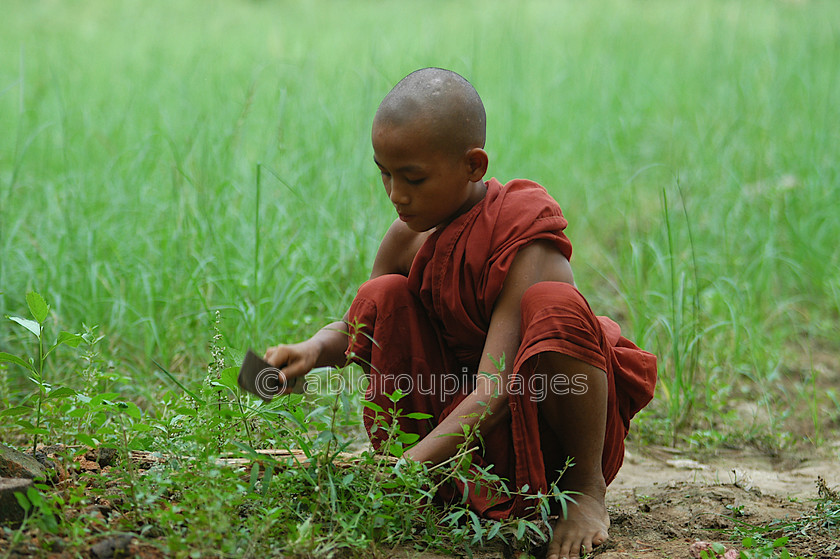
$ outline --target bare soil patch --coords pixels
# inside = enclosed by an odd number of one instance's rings
[[[817,457],[769,456],[753,449],[723,451],[701,460],[690,458],[673,449],[649,447],[629,451],[623,468],[609,489],[607,498],[612,522],[611,540],[593,555],[604,559],[635,558],[689,557],[690,545],[696,541],[713,541],[737,548],[741,542],[729,540],[727,535],[736,527],[766,526],[775,521],[793,521],[814,511],[814,500],[817,496],[816,479],[821,476],[830,488],[840,486],[840,464],[835,453]],[[833,537],[816,534],[788,534],[791,538],[786,546],[793,556],[840,558],[838,534]]]
[[[814,512],[818,477],[822,477],[829,487],[840,487],[840,461],[837,456],[840,445],[829,446],[829,451],[819,456],[771,455],[752,449],[719,451],[700,460],[678,450],[661,447],[631,448],[627,453],[624,466],[608,490],[607,501],[611,519],[611,539],[589,556],[601,559],[636,559],[689,558],[691,545],[697,541],[718,542],[730,549],[740,549],[740,539],[729,536],[736,527],[767,526],[775,522],[796,520]],[[792,556],[840,559],[840,533],[828,534],[809,533],[787,534],[780,530],[765,535],[771,539],[785,535],[791,537],[786,547]],[[480,558],[513,556],[499,546],[474,555]],[[439,559],[445,555],[407,552],[398,556],[422,559]]]

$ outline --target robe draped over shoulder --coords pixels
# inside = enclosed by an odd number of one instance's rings
[[[553,243],[566,258],[571,258],[572,246],[563,231],[568,224],[555,200],[537,183],[518,179],[503,186],[493,178],[486,182],[487,196],[468,211],[431,235],[418,252],[407,277],[396,275],[380,276],[363,284],[349,311],[350,320],[361,330],[349,340],[348,355],[371,372],[366,398],[384,411],[394,406],[388,395],[398,389],[405,395],[396,406],[403,411],[398,420],[401,430],[425,436],[468,395],[484,346],[494,306],[518,250],[539,239]],[[522,324],[518,350],[509,379],[510,424],[500,424],[484,437],[483,453],[473,456],[473,468],[486,468],[505,480],[510,493],[486,482],[477,490],[460,483],[440,490],[444,498],[456,498],[466,492],[469,505],[487,518],[534,515],[536,503],[521,493],[527,485],[527,493],[546,492],[567,459],[540,427],[539,404],[547,387],[534,382],[535,358],[548,350],[565,354],[605,371],[608,382],[607,420],[602,467],[607,484],[614,478],[622,462],[630,419],[652,399],[656,378],[656,358],[620,335],[619,325],[606,317],[596,317],[576,287],[560,282],[540,282],[527,289],[521,301]],[[382,444],[391,416],[365,409],[365,425],[374,446]],[[415,411],[431,415],[427,420],[405,417]]]
[[[444,337],[463,362],[477,362],[480,358],[495,302],[502,289],[507,274],[519,249],[536,240],[546,240],[554,243],[567,259],[571,259],[572,245],[564,233],[567,223],[558,204],[539,184],[525,180],[514,180],[503,186],[494,178],[486,182],[487,195],[469,211],[429,237],[415,257],[409,275],[409,289],[417,294],[426,309],[442,326]]]

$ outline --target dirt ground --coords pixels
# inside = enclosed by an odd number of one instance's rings
[[[813,512],[817,495],[816,479],[821,476],[830,488],[840,488],[840,444],[835,444],[819,456],[771,457],[756,450],[726,450],[700,461],[687,458],[681,451],[659,447],[630,448],[626,455],[625,464],[608,490],[607,499],[611,520],[610,540],[589,556],[600,559],[637,559],[690,558],[690,546],[696,541],[717,542],[739,550],[740,538],[733,542],[725,533],[738,525],[766,526],[773,521],[794,520]],[[833,537],[805,533],[791,536],[786,547],[792,556],[840,559],[840,538],[836,532]],[[474,557],[485,559],[511,556],[502,549],[488,549]],[[398,556],[422,559],[442,559],[446,556],[428,553],[405,553]],[[784,534],[767,534],[772,539]]]
[[[821,476],[832,489],[840,486],[840,462],[837,444],[823,456],[773,458],[754,450],[730,450],[700,461],[692,460],[671,449],[650,447],[629,451],[624,466],[607,492],[611,519],[611,541],[594,555],[603,559],[636,558],[689,557],[688,549],[695,540],[729,542],[721,531],[736,527],[737,522],[763,527],[775,520],[795,519],[814,511],[814,500],[817,496],[816,479]],[[794,555],[833,558],[840,557],[840,544],[837,539],[803,535],[791,539],[786,547]]]

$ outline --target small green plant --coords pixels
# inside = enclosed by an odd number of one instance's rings
[[[53,493],[50,498],[44,497],[40,491],[48,491],[49,487],[42,484],[36,484],[35,486],[29,487],[25,493],[19,492],[15,493],[15,497],[18,503],[25,512],[24,524],[35,525],[46,532],[55,533],[59,530],[59,515],[56,504],[63,504],[63,499],[59,496]]]
[[[0,352],[0,362],[10,362],[21,366],[29,372],[29,378],[37,387],[34,424],[22,419],[17,422],[23,428],[23,432],[33,436],[32,445],[34,451],[37,447],[39,436],[48,435],[48,431],[42,428],[42,407],[45,400],[65,397],[74,393],[71,389],[54,387],[44,380],[45,364],[48,356],[57,348],[63,344],[76,348],[82,341],[81,335],[61,331],[54,344],[46,348],[44,337],[44,326],[49,314],[49,306],[40,294],[30,290],[25,297],[32,319],[9,315],[8,319],[18,324],[34,335],[37,340],[36,356],[26,359],[4,352]],[[26,405],[4,411],[4,415],[18,415],[30,411]]]
[[[816,479],[817,497],[814,512],[802,516],[799,521],[791,525],[788,530],[791,533],[822,533],[836,536],[840,535],[840,492],[829,487],[823,477]]]
[[[725,508],[730,511],[733,517],[739,518],[745,516],[744,509],[744,505],[726,504]]]
[[[840,528],[840,494],[828,486],[821,476],[816,482],[818,493],[814,512],[806,514],[795,520],[787,521],[775,521],[763,526],[755,526],[741,520],[742,512],[741,507],[729,507],[737,526],[732,530],[732,535],[741,541],[740,559],[789,559],[793,557],[786,547],[798,537],[810,538],[818,534],[828,536],[835,540]],[[714,559],[714,554],[709,554],[708,559]],[[718,549],[714,549],[717,554],[722,552]]]
[[[667,374],[662,375],[659,385],[662,389],[668,406],[668,419],[671,423],[671,444],[676,447],[678,434],[687,418],[691,416],[698,397],[695,380],[698,371],[703,333],[700,328],[698,271],[694,241],[683,192],[677,179],[676,187],[685,219],[691,257],[688,272],[680,269],[684,266],[676,245],[675,233],[666,189],[662,189],[662,204],[667,235],[669,286],[667,298],[671,313],[667,319],[662,318],[670,343]]]
[[[98,332],[98,325],[90,326],[83,324],[83,331],[80,335],[83,342],[79,345],[81,352],[80,358],[83,365],[80,376],[83,380],[83,393],[89,397],[111,390],[110,382],[116,380],[127,380],[114,373],[100,351],[100,344],[105,339],[104,335]]]

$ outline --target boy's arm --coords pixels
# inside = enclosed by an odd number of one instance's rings
[[[346,360],[345,355],[348,327],[344,320],[331,323],[322,328],[310,338],[300,343],[274,346],[267,349],[264,357],[265,361],[281,370],[287,382],[291,380],[304,375],[314,368],[323,367],[340,367],[344,365]]]
[[[348,317],[346,312],[343,319],[326,325],[310,338],[302,342],[294,344],[272,346],[266,351],[264,359],[273,366],[281,369],[287,381],[304,375],[314,368],[323,367],[343,367],[346,363],[345,351],[347,348],[349,327],[347,323]],[[393,273],[407,275],[415,255],[430,233],[419,233],[412,231],[398,218],[392,224],[382,240],[373,265],[370,279]]]
[[[397,274],[408,276],[414,258],[426,239],[431,235],[432,231],[420,233],[410,230],[405,223],[398,219],[391,225],[382,240],[372,267],[370,279],[389,274]]]
[[[522,296],[529,286],[542,281],[559,281],[574,284],[571,267],[567,259],[549,242],[537,241],[520,250],[514,260],[493,311],[476,382],[476,388],[430,433],[405,454],[413,460],[435,464],[445,461],[456,453],[458,445],[463,442],[463,425],[474,429],[483,413],[479,429],[486,434],[502,421],[507,421],[509,417],[508,400],[508,377],[513,368],[514,359],[519,349],[521,316],[520,304]],[[499,361],[504,354],[505,368],[499,372],[489,356]]]

